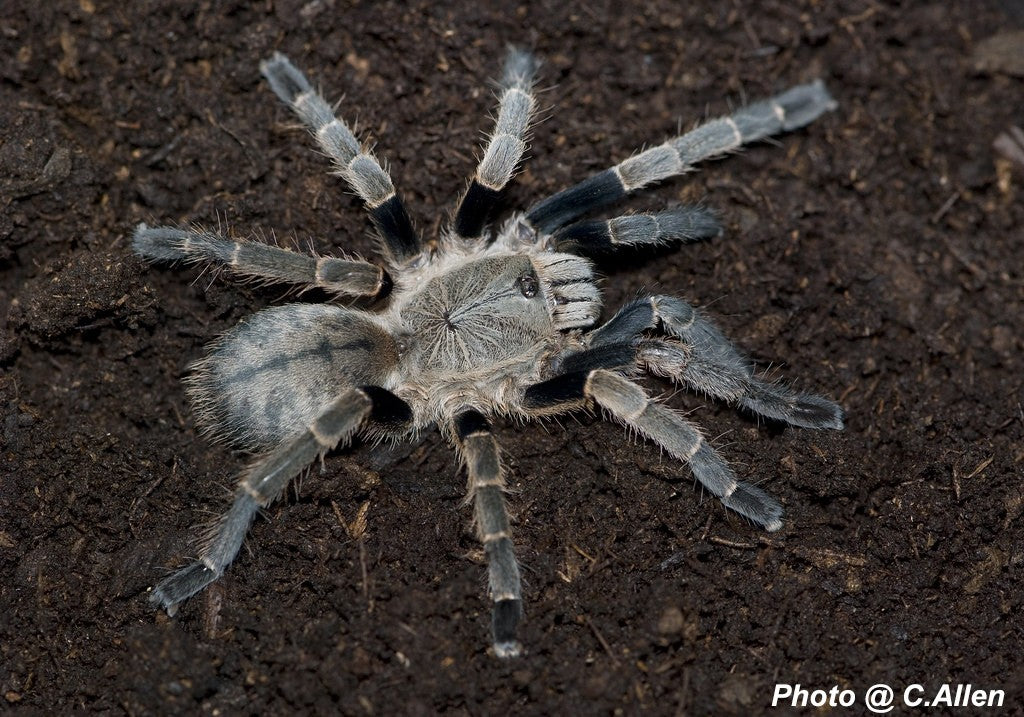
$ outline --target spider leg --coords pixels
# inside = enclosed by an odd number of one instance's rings
[[[510,182],[520,163],[527,146],[526,139],[531,119],[535,113],[536,103],[532,89],[538,62],[529,52],[510,46],[505,62],[500,87],[501,92],[497,120],[475,174],[457,209],[453,228],[456,235],[464,239],[480,238],[487,220],[499,201],[502,190]]]
[[[599,369],[611,369],[623,371],[628,371],[637,367],[637,355],[641,341],[635,337],[631,336],[620,342],[610,342],[584,349],[563,357],[552,367],[557,374],[584,372]]]
[[[357,296],[374,296],[386,292],[391,285],[390,277],[383,269],[369,262],[304,254],[259,242],[231,240],[213,232],[180,229],[173,227],[149,227],[141,223],[136,229],[132,241],[132,247],[135,253],[148,260],[161,261],[211,262],[222,265],[242,276],[320,288],[340,295]]]
[[[611,219],[575,222],[555,232],[552,239],[554,251],[592,256],[629,246],[663,245],[673,242],[689,243],[717,236],[722,230],[713,212],[702,207],[685,206],[657,213],[625,215]]]
[[[796,86],[774,97],[745,106],[729,116],[712,120],[697,127],[691,131],[638,154],[577,184],[537,203],[526,212],[526,221],[541,235],[550,234],[581,216],[624,198],[629,194],[647,185],[686,172],[699,162],[737,149],[742,145],[782,132],[802,127],[837,106],[819,79],[813,83]]]
[[[161,581],[151,592],[150,602],[161,605],[172,616],[179,604],[219,578],[234,559],[259,508],[270,504],[282,493],[289,483],[317,458],[352,437],[368,417],[387,425],[412,418],[406,403],[381,387],[349,388],[297,436],[259,458],[243,472],[232,505],[213,528],[198,560]]]
[[[640,360],[645,363],[652,373],[685,383],[693,389],[737,405],[762,417],[804,428],[841,430],[844,426],[844,414],[840,406],[826,398],[796,391],[782,384],[757,378],[747,367],[730,372],[736,366],[716,363],[714,355],[702,354],[678,343],[662,341],[643,344],[638,353]]]
[[[591,349],[616,345],[641,336],[648,330],[657,328],[676,341],[642,341],[638,343],[637,356],[653,373],[686,383],[696,390],[738,405],[759,415],[802,427],[816,429],[843,429],[843,411],[837,404],[819,396],[797,392],[782,385],[756,378],[751,363],[706,316],[686,302],[672,296],[648,296],[628,303],[610,320],[591,334]]]
[[[321,150],[332,159],[338,172],[365,203],[372,220],[383,240],[386,253],[391,261],[397,263],[415,256],[421,249],[421,244],[403,204],[397,194],[390,177],[371,152],[363,149],[347,125],[334,115],[332,108],[312,87],[304,75],[282,53],[276,53],[269,59],[260,63],[260,70],[277,96],[291,107],[313,134]]]
[[[649,398],[640,387],[625,377],[604,368],[563,374],[526,388],[523,399],[523,408],[534,415],[543,416],[583,407],[593,401],[619,421],[655,442],[677,459],[689,465],[696,479],[726,506],[770,531],[778,530],[781,526],[782,508],[772,497],[759,488],[738,480],[732,470],[706,441],[696,426],[671,409]]]
[[[478,533],[488,558],[489,592],[493,602],[492,621],[493,646],[496,655],[503,658],[516,657],[521,653],[521,646],[516,637],[516,628],[522,616],[521,580],[511,537],[511,530],[504,499],[504,472],[497,443],[486,418],[477,411],[469,410],[458,415],[454,421],[454,430],[460,454],[466,466],[468,475],[468,499],[474,503],[475,521]]]

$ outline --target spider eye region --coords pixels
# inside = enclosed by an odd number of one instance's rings
[[[538,281],[536,276],[532,273],[525,273],[516,280],[516,284],[522,294],[526,298],[532,298],[536,296],[538,292]]]

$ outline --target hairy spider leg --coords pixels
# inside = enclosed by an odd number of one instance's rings
[[[639,386],[617,373],[603,369],[562,374],[529,387],[524,392],[523,407],[538,416],[550,415],[585,406],[592,401],[609,413],[615,419],[658,444],[676,459],[689,465],[695,478],[727,507],[770,531],[778,530],[781,526],[782,507],[763,490],[738,480],[730,467],[707,442],[695,425],[685,419],[675,411],[649,398]]]
[[[555,251],[591,256],[608,253],[626,247],[642,247],[666,245],[672,243],[690,243],[718,236],[721,232],[721,227],[713,212],[703,207],[693,206],[682,206],[660,212],[626,215],[604,220],[580,221],[557,230],[552,237],[551,243]]]
[[[457,209],[453,228],[456,236],[465,239],[480,238],[487,221],[500,200],[502,191],[511,180],[518,168],[527,147],[527,134],[536,110],[536,100],[533,94],[534,77],[539,64],[530,53],[515,47],[509,47],[501,80],[498,116],[475,174]]]
[[[686,383],[696,391],[730,402],[763,417],[810,429],[843,429],[843,411],[836,403],[815,395],[796,392],[783,385],[758,379],[754,374],[752,362],[737,349],[706,316],[685,301],[671,296],[646,296],[628,303],[604,325],[591,334],[590,349],[606,346],[615,346],[631,339],[637,339],[650,329],[658,329],[679,342],[654,341],[640,342],[637,351],[637,359],[655,374]]]
[[[219,578],[237,555],[258,509],[272,503],[284,490],[291,481],[318,457],[347,441],[376,413],[389,425],[413,419],[411,411],[405,402],[384,389],[378,387],[348,388],[297,436],[259,458],[243,472],[232,506],[210,530],[198,560],[161,581],[153,590],[149,600],[164,607],[171,616],[176,612],[178,604],[200,591]]]
[[[582,215],[594,211],[624,198],[629,194],[647,185],[686,172],[699,162],[737,149],[741,146],[781,132],[802,127],[837,106],[820,79],[812,83],[796,86],[774,97],[745,106],[729,116],[712,120],[660,145],[639,153],[620,163],[533,205],[525,214],[526,221],[542,236],[550,234]]]
[[[520,655],[521,647],[516,637],[516,630],[522,614],[521,578],[514,552],[510,524],[504,501],[505,477],[498,446],[488,421],[482,414],[473,409],[457,415],[453,423],[457,444],[468,474],[467,501],[473,501],[478,536],[484,547],[488,558],[489,592],[493,602],[492,619],[493,648],[498,657],[514,657]]]
[[[316,287],[339,295],[372,297],[385,293],[391,286],[390,278],[383,269],[369,262],[306,254],[279,247],[252,241],[236,241],[210,231],[180,229],[173,227],[150,227],[140,223],[133,236],[132,247],[137,254],[151,261],[211,262],[226,267],[240,276],[271,282],[284,282],[310,288]]]
[[[260,70],[276,95],[291,107],[310,130],[321,150],[333,160],[338,173],[363,200],[374,224],[384,242],[383,248],[387,258],[395,265],[421,253],[421,243],[388,174],[371,152],[363,149],[347,125],[335,115],[329,104],[312,87],[304,75],[282,53],[276,53],[269,59],[260,63]]]

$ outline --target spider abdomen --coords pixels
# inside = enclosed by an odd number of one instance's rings
[[[292,304],[263,310],[230,330],[213,344],[207,356],[196,363],[189,381],[190,393],[201,422],[212,435],[248,449],[276,445],[310,425],[347,387],[381,384],[399,359],[394,339],[369,318],[356,311],[332,305]]]

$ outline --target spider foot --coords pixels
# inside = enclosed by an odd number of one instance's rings
[[[751,520],[771,533],[780,529],[782,525],[781,519],[783,512],[781,505],[767,493],[759,488],[743,482],[738,482],[734,491],[720,501],[728,508]]]
[[[838,404],[816,395],[798,393],[779,385],[763,383],[752,386],[747,395],[739,401],[743,407],[769,419],[778,420],[801,428],[841,430],[844,426],[844,412]]]
[[[200,591],[218,578],[220,574],[212,570],[199,560],[174,573],[154,587],[148,601],[165,609],[169,616],[173,616],[177,611],[179,604]]]
[[[804,427],[840,430],[844,428],[844,412],[838,404],[818,396],[808,395],[802,395],[794,405],[794,415],[799,422],[794,424]]]
[[[506,599],[495,602],[493,610],[492,623],[492,630],[494,639],[493,648],[496,656],[503,659],[519,657],[522,653],[522,646],[516,638],[516,628],[522,616],[522,600]]]

